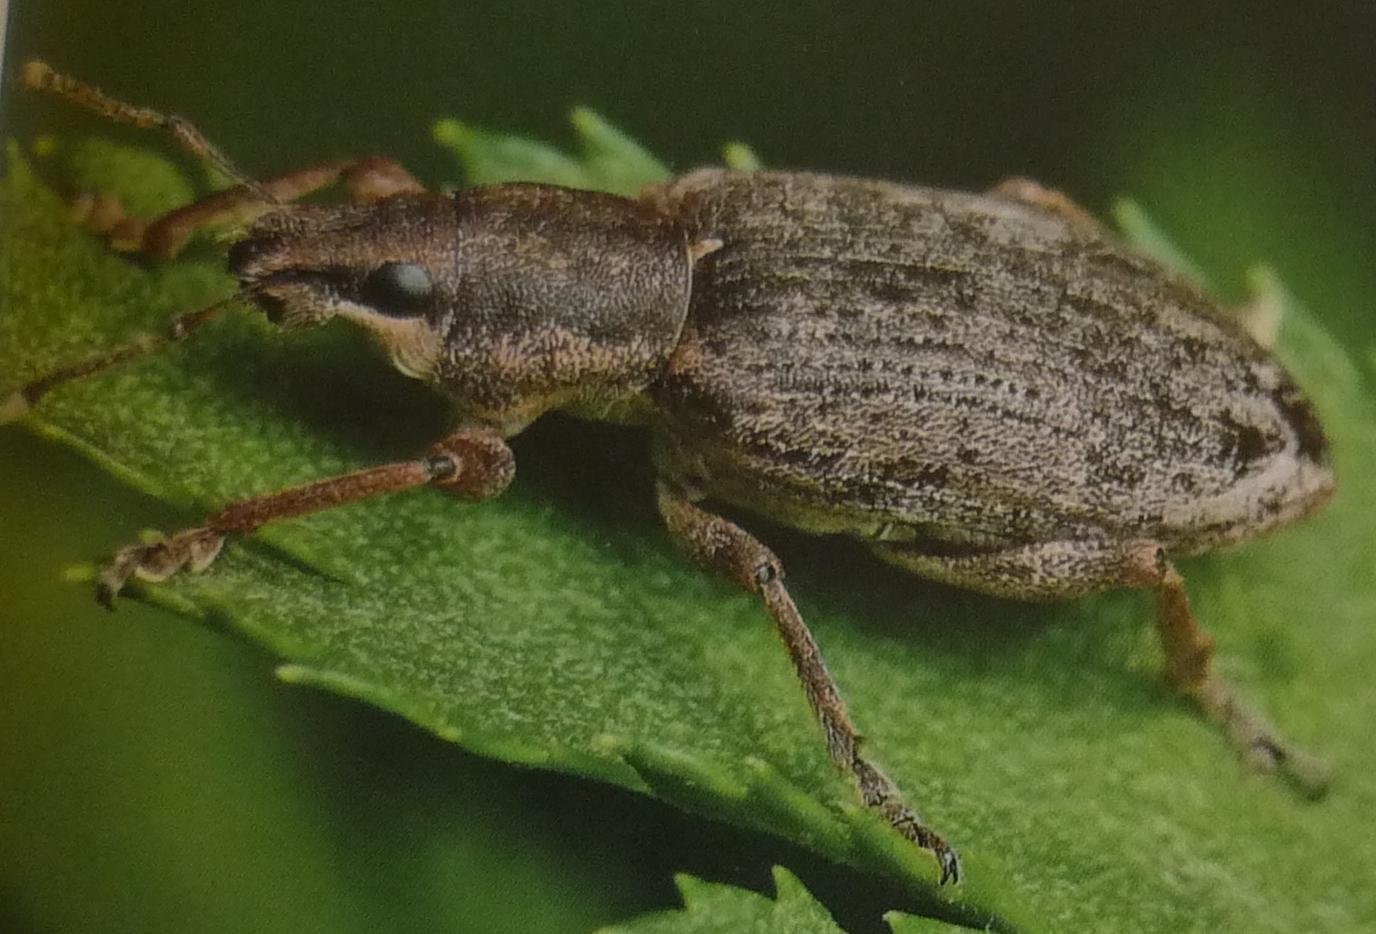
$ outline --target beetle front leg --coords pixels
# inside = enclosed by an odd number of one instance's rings
[[[480,429],[456,432],[431,447],[426,457],[364,469],[233,503],[210,515],[203,526],[187,529],[150,544],[130,546],[120,550],[97,577],[97,599],[108,608],[131,576],[154,582],[163,581],[184,567],[197,572],[206,568],[220,552],[227,534],[249,533],[270,522],[297,517],[368,498],[425,485],[439,486],[472,501],[493,498],[505,490],[515,473],[514,455],[500,435]]]
[[[699,508],[684,494],[661,481],[657,490],[659,510],[673,538],[693,559],[724,574],[761,599],[787,649],[808,700],[822,728],[831,760],[855,779],[864,804],[877,812],[906,838],[934,855],[940,866],[940,883],[959,881],[960,867],[956,852],[907,805],[891,779],[860,753],[860,738],[819,649],[783,583],[783,566],[771,550],[749,533],[728,520]]]
[[[57,71],[43,61],[33,60],[22,65],[16,75],[20,84],[34,91],[51,93],[111,121],[165,132],[188,152],[211,163],[239,185],[210,195],[152,220],[128,216],[117,198],[105,194],[79,198],[74,206],[79,221],[106,237],[116,250],[139,253],[151,259],[172,259],[196,230],[206,226],[229,222],[245,223],[288,202],[343,180],[352,198],[363,201],[376,200],[395,194],[424,192],[424,187],[392,159],[373,157],[339,160],[295,171],[263,181],[254,181],[243,174],[191,123],[182,117],[116,99],[90,84]]]
[[[290,202],[342,181],[353,201],[368,202],[403,193],[419,193],[425,190],[400,164],[388,158],[376,156],[335,161],[290,172],[255,183],[255,189],[240,185],[216,192],[152,219],[127,215],[116,197],[105,194],[78,198],[73,206],[76,217],[88,230],[105,237],[113,249],[159,261],[174,259],[194,234],[203,228],[248,223],[267,212],[280,209],[282,203]],[[277,203],[263,199],[264,192],[281,202]]]

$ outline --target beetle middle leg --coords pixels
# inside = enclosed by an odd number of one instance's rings
[[[787,649],[810,704],[824,732],[828,754],[835,764],[855,778],[863,802],[912,842],[934,854],[940,866],[940,882],[959,881],[960,867],[955,851],[906,804],[891,779],[860,753],[860,738],[817,645],[783,583],[783,567],[774,553],[756,538],[732,522],[696,506],[687,495],[663,481],[658,485],[658,508],[672,536],[695,560],[728,576],[761,599]]]
[[[1158,632],[1165,655],[1165,678],[1172,688],[1196,705],[1208,720],[1219,725],[1238,752],[1258,771],[1279,771],[1308,796],[1321,796],[1327,784],[1326,767],[1317,759],[1286,741],[1268,721],[1243,703],[1232,686],[1213,667],[1213,640],[1198,627],[1184,588],[1183,579],[1157,543],[1145,539],[1118,543],[1069,541],[1037,544],[974,555],[940,555],[912,545],[877,545],[874,550],[885,559],[925,577],[998,596],[1035,600],[1065,598],[1123,586],[1150,588],[1156,596]]]
[[[515,466],[511,450],[497,434],[483,429],[457,431],[432,446],[425,457],[368,468],[232,503],[210,515],[202,526],[189,528],[156,542],[122,548],[97,577],[97,597],[108,608],[131,576],[154,582],[164,580],[183,568],[202,570],[216,558],[227,534],[250,533],[269,522],[302,516],[356,501],[425,485],[435,485],[475,502],[495,497],[505,490],[514,476]]]

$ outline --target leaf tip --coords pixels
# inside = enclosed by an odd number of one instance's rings
[[[771,868],[771,873],[775,887],[775,900],[781,903],[794,900],[811,898],[810,894],[799,878],[784,866],[776,864]]]
[[[443,118],[436,121],[432,126],[431,132],[433,140],[440,145],[453,148],[462,145],[472,138],[472,131],[459,120],[452,118]]]
[[[85,584],[94,582],[97,575],[97,569],[94,564],[86,562],[65,566],[59,574],[60,581],[65,584]]]
[[[723,162],[728,168],[738,171],[751,172],[760,170],[763,165],[761,160],[755,150],[747,144],[739,141],[732,141],[725,144],[722,149]]]
[[[592,739],[590,744],[594,752],[610,757],[622,758],[632,745],[629,739],[618,734],[605,732],[595,735]]]
[[[569,120],[573,127],[581,134],[586,134],[590,132],[605,131],[608,127],[607,122],[598,114],[589,107],[582,105],[571,108],[569,115]]]
[[[13,391],[0,402],[0,425],[7,424],[18,421],[32,409],[23,391]]]
[[[706,900],[710,896],[712,884],[686,872],[681,872],[674,875],[674,884],[678,890],[686,910],[692,910],[702,901]]]
[[[275,676],[285,684],[303,684],[309,680],[310,672],[305,666],[294,664],[281,664],[274,669]]]

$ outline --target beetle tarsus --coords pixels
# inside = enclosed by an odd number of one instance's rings
[[[118,595],[118,586],[112,583],[109,583],[104,580],[98,580],[96,586],[95,597],[98,604],[108,611],[114,612],[115,608],[115,600]]]
[[[942,843],[940,848],[934,851],[941,868],[939,883],[943,885],[949,882],[954,885],[959,883],[961,878],[961,869],[958,857],[954,850]]]
[[[1329,768],[1324,761],[1285,740],[1269,722],[1243,704],[1235,695],[1231,686],[1209,670],[1204,685],[1183,691],[1196,703],[1207,718],[1219,723],[1248,766],[1256,772],[1277,775],[1304,797],[1317,800],[1326,794],[1330,778]]]
[[[1286,750],[1283,762],[1278,770],[1281,776],[1300,794],[1310,800],[1319,800],[1327,794],[1332,780],[1331,768],[1324,760],[1303,750],[1291,748]]]
[[[97,579],[97,601],[108,609],[113,609],[115,600],[132,576],[150,582],[162,582],[185,567],[195,572],[202,571],[214,561],[223,546],[224,534],[210,527],[199,527],[186,530],[168,538],[150,544],[129,546],[118,551],[113,558],[100,572]]]
[[[938,885],[959,884],[961,877],[961,868],[959,858],[955,850],[939,835],[923,824],[915,813],[900,801],[894,801],[899,817],[891,816],[885,809],[881,809],[889,823],[908,839],[921,848],[930,852],[937,862],[940,870]]]
[[[142,553],[146,550],[144,546],[134,546],[119,550],[111,561],[101,568],[96,580],[96,601],[109,611],[115,610],[115,601],[133,573],[134,569],[142,558]]]
[[[1257,771],[1277,774],[1304,796],[1312,799],[1322,797],[1328,785],[1328,766],[1319,759],[1286,741],[1266,719],[1242,702],[1232,685],[1215,672],[1212,662],[1214,641],[1198,628],[1179,574],[1163,557],[1160,562],[1159,579],[1155,582],[1158,611],[1158,630],[1166,657],[1166,679],[1174,689],[1195,704],[1207,719],[1219,726],[1242,758]]]
[[[884,818],[886,822],[912,843],[932,853],[940,868],[939,884],[959,882],[961,873],[958,856],[941,835],[927,826],[916,812],[904,802],[898,789],[887,775],[858,752],[858,737],[852,737],[850,770],[855,778],[864,804]]]

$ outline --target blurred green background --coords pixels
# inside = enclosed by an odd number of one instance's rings
[[[124,97],[189,114],[252,175],[348,153],[392,153],[430,183],[455,179],[456,170],[429,140],[429,122],[442,114],[542,138],[567,139],[564,114],[574,104],[595,106],[680,170],[715,159],[720,141],[744,138],[771,164],[980,188],[1016,172],[1059,186],[1099,213],[1120,193],[1134,196],[1236,297],[1248,266],[1267,259],[1370,372],[1376,276],[1376,7],[1369,3],[1161,3],[1131,10],[1093,3],[571,3],[289,4],[195,0],[133,4],[18,0],[10,14],[6,68],[37,54]],[[63,566],[107,553],[139,528],[169,525],[170,514],[69,454],[9,428],[0,437],[0,930],[579,930],[677,902],[670,875],[678,869],[765,888],[771,862],[787,863],[855,930],[877,923],[876,910],[897,904],[882,889],[788,849],[596,785],[484,763],[361,706],[273,682],[271,659],[231,637],[131,603],[111,618],[59,579]],[[13,96],[5,87],[5,135],[93,125],[68,109]]]

